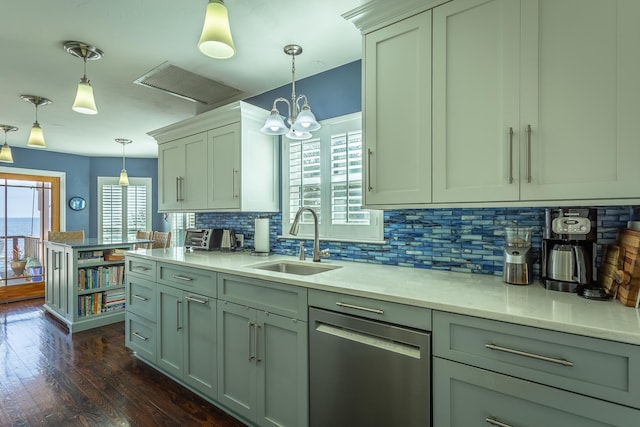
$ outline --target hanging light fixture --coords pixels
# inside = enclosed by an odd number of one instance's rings
[[[0,125],[0,129],[4,130],[5,136],[5,140],[3,145],[0,150],[0,162],[9,163],[14,163],[13,159],[11,149],[7,142],[7,132],[16,131],[19,129],[15,126],[7,125]]]
[[[76,57],[83,59],[84,67],[84,73],[78,85],[76,96],[72,109],[77,112],[84,114],[89,114],[93,115],[98,113],[91,84],[86,75],[86,60],[98,60],[104,56],[104,52],[98,48],[82,42],[72,41],[66,41],[63,46],[68,53]]]
[[[125,146],[133,142],[129,139],[120,138],[116,138],[115,141],[120,144],[122,144],[122,152],[123,150],[122,159],[122,164],[123,164],[119,179],[119,185],[124,186],[129,186],[129,181],[125,166]]]
[[[233,57],[235,53],[235,49],[231,33],[227,8],[222,0],[209,0],[207,5],[205,19],[200,39],[198,45],[199,50],[204,54],[215,59],[227,59]]]
[[[51,104],[53,102],[46,98],[38,96],[30,95],[21,95],[21,98],[25,101],[35,105],[36,112],[35,117],[35,121],[32,128],[27,142],[27,146],[31,147],[40,148],[46,148],[46,144],[44,138],[43,132],[38,121],[38,106]]]
[[[282,97],[276,99],[273,104],[271,112],[265,123],[261,131],[266,134],[273,135],[285,135],[287,138],[297,140],[304,140],[312,137],[311,132],[318,130],[321,126],[317,121],[309,106],[306,96],[302,94],[296,97],[295,86],[295,56],[302,54],[302,48],[298,45],[291,44],[284,47],[284,52],[292,57],[292,89],[291,102]],[[285,102],[288,106],[288,117],[287,121],[291,128],[288,128],[284,122],[276,106],[277,102]],[[299,105],[300,100],[305,100],[301,109]]]

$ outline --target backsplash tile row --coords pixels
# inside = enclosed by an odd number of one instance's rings
[[[527,208],[453,208],[397,210],[384,212],[384,244],[349,243],[341,242],[321,242],[322,249],[330,249],[332,259],[360,262],[496,275],[502,275],[503,262],[504,228],[508,226],[529,226],[533,228],[534,274],[539,277],[539,263],[545,209],[537,207]],[[245,235],[245,248],[253,248],[254,226],[255,217],[270,217],[270,244],[273,253],[297,256],[300,240],[276,238],[281,234],[281,213],[198,213],[196,217],[196,227],[229,228]],[[598,207],[598,240],[600,257],[605,244],[615,241],[617,229],[625,227],[634,207],[624,206]],[[309,240],[305,245],[309,254],[313,246]]]

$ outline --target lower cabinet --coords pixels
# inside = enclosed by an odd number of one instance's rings
[[[438,427],[463,427],[489,425],[504,427],[515,426],[523,427],[558,426],[571,426],[590,427],[610,425],[623,427],[637,426],[640,419],[640,411],[634,409],[528,381],[436,357],[433,357],[433,426]]]
[[[202,295],[163,285],[157,284],[158,321],[157,366],[210,398],[216,398],[216,336],[215,332],[216,316],[216,308],[215,299]]]

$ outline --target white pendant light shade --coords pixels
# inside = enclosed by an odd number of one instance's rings
[[[86,77],[83,77],[78,85],[77,91],[74,103],[72,107],[73,110],[80,113],[93,115],[98,113],[93,93],[93,89]]]
[[[11,147],[7,144],[7,133],[11,131],[15,131],[19,129],[15,126],[7,125],[0,125],[0,129],[4,130],[5,135],[4,142],[0,150],[0,162],[9,163],[13,163],[14,161],[12,155]]]
[[[46,148],[46,145],[42,129],[37,121],[33,125],[27,142],[27,146],[31,147],[40,148]]]
[[[288,139],[295,140],[304,140],[312,138],[312,134],[309,132],[302,131],[298,131],[292,128],[285,135]]]
[[[14,163],[13,157],[12,156],[11,147],[5,142],[1,149],[0,150],[0,162],[9,163]]]
[[[264,133],[270,135],[282,135],[287,133],[288,129],[279,113],[277,109],[272,109],[271,113],[265,122],[265,124],[261,130]]]
[[[119,181],[119,185],[124,186],[128,186],[129,184],[128,176],[127,173],[125,169],[123,169],[120,174]]]
[[[314,114],[312,113],[308,104],[305,104],[297,117],[295,122],[292,127],[298,131],[302,131],[311,132],[319,129],[321,126],[317,121]]]
[[[222,0],[210,0],[207,6],[204,24],[201,36],[198,45],[199,50],[204,54],[215,59],[227,59],[233,57],[235,53],[235,49],[231,33],[227,9]]]

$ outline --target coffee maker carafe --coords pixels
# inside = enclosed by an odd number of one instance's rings
[[[532,227],[506,227],[505,230],[504,262],[503,279],[506,283],[515,284],[527,284],[531,283],[533,278],[531,244],[531,239]]]
[[[597,280],[596,262],[597,248],[596,244],[597,236],[597,208],[576,207],[574,208],[549,208],[545,210],[545,226],[542,244],[542,281],[546,289],[568,292],[575,292],[587,298],[599,299],[606,298],[606,294]]]

